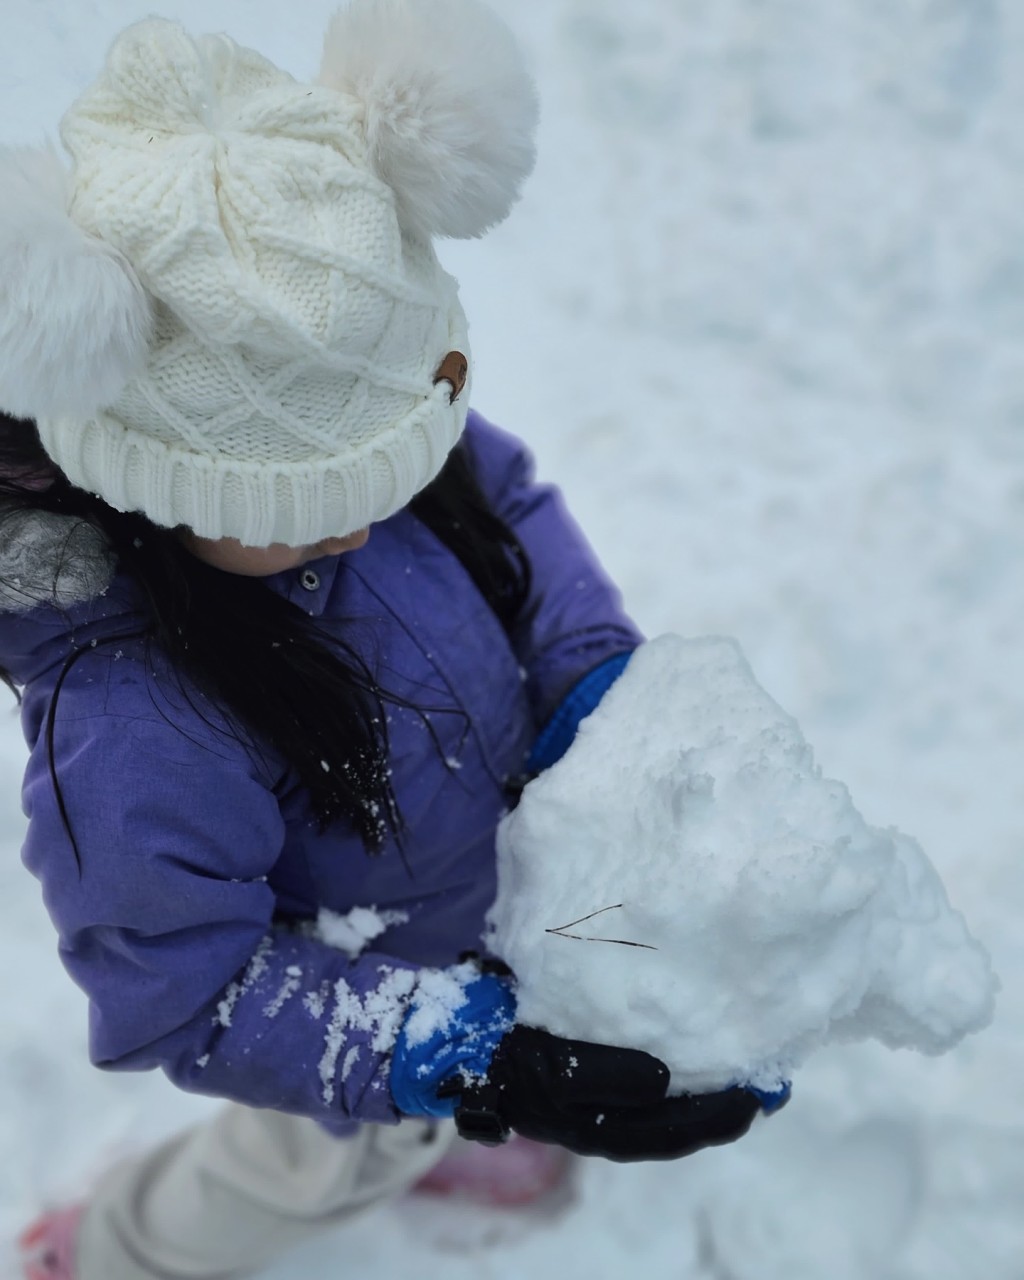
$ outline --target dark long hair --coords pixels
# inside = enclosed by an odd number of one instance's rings
[[[337,633],[326,634],[316,621],[258,579],[227,573],[209,566],[188,552],[174,533],[135,513],[118,513],[99,498],[71,485],[43,451],[33,423],[0,414],[0,538],[4,538],[4,521],[26,509],[76,517],[100,530],[120,564],[140,586],[144,610],[141,629],[102,638],[99,645],[135,640],[162,650],[188,702],[205,716],[193,693],[209,696],[236,736],[252,751],[267,743],[307,792],[321,831],[340,820],[352,824],[370,855],[380,852],[390,835],[401,845],[402,820],[390,782],[386,704],[410,705],[382,688],[358,651]],[[492,511],[478,483],[464,444],[451,453],[440,475],[410,503],[410,510],[457,556],[506,629],[511,630],[529,592],[529,561],[513,532]],[[77,659],[97,645],[74,649],[63,664],[50,705],[46,731],[51,773],[65,826],[74,841],[54,765],[53,735],[59,691]],[[10,673],[0,665],[0,678],[18,693]]]

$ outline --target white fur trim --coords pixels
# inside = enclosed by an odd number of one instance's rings
[[[479,0],[354,0],[333,18],[326,39],[319,83],[352,95],[364,104],[369,157],[377,172],[396,193],[399,219],[408,230],[424,236],[477,237],[507,216],[534,164],[538,108],[535,90],[516,41],[507,26]]]
[[[99,530],[81,518],[27,509],[11,511],[0,505],[0,612],[24,613],[42,604],[65,608],[95,597],[105,590],[114,576],[117,558]]]
[[[4,148],[0,148],[0,391],[0,408],[16,416],[30,418],[68,413],[85,416],[113,402],[145,360],[151,326],[150,303],[133,270],[121,255],[81,229],[68,214],[68,172],[52,148]]]

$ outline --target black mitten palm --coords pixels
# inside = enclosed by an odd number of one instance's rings
[[[714,1093],[665,1097],[671,1074],[663,1062],[644,1052],[564,1039],[534,1028],[517,1025],[503,1037],[494,1054],[484,1080],[466,1083],[461,1077],[449,1081],[438,1091],[440,1095],[459,1096],[454,1115],[461,1136],[493,1145],[505,1141],[511,1130],[533,1140],[556,1143],[580,1155],[599,1155],[619,1162],[679,1158],[705,1147],[733,1142],[748,1130],[761,1105],[757,1097],[741,1086]]]

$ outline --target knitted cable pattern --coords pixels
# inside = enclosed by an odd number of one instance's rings
[[[130,28],[115,42],[102,74],[65,115],[60,134],[74,162],[70,214],[85,231],[125,256],[154,302],[154,327],[145,367],[109,406],[82,420],[70,415],[40,418],[42,444],[70,478],[122,510],[139,510],[166,527],[185,524],[204,537],[232,536],[249,545],[303,545],[354,531],[397,511],[436,474],[464,426],[467,395],[451,405],[448,384],[433,385],[436,370],[449,350],[468,352],[466,325],[454,280],[443,271],[429,241],[401,231],[393,192],[367,164],[362,103],[342,91],[305,85],[225,36],[193,38],[177,23],[151,18]]]

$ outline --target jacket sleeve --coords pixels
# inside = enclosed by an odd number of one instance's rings
[[[291,931],[273,922],[275,896],[266,880],[281,851],[284,832],[277,799],[239,746],[203,741],[158,718],[60,715],[55,734],[56,772],[79,853],[80,869],[63,826],[42,739],[36,743],[25,778],[24,801],[29,823],[23,858],[42,883],[47,907],[58,929],[63,963],[90,1000],[90,1053],[97,1066],[114,1069],[161,1068],[183,1089],[326,1120],[398,1121],[388,1085],[389,1052],[417,981],[416,967],[382,954],[365,953],[355,961],[316,938]]]
[[[616,654],[632,652],[642,640],[642,635],[623,609],[621,598],[570,514],[558,488],[535,481],[533,460],[523,443],[470,411],[464,438],[479,481],[494,510],[517,536],[530,562],[531,588],[514,640],[525,678],[527,693],[538,724],[544,724],[573,686],[589,672]]]

